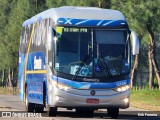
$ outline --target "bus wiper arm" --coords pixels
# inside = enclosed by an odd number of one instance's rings
[[[72,78],[72,80],[76,79],[76,78],[78,75],[81,69],[85,64],[88,58],[89,58],[89,54],[87,54],[80,64],[80,65],[77,70],[75,74]]]
[[[113,76],[107,64],[104,59],[104,57],[100,56],[100,60],[104,69],[104,74],[105,72],[106,77],[108,77],[108,75],[112,77],[113,79]]]

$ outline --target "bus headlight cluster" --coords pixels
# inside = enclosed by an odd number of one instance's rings
[[[121,92],[128,90],[130,87],[129,85],[124,85],[126,86],[121,86],[116,88],[116,91]]]
[[[57,84],[57,87],[62,90],[68,91],[68,90],[72,88],[63,84]]]
[[[52,80],[51,82],[51,86],[50,84],[49,89],[51,89],[54,88],[56,92],[56,88],[67,91],[72,88],[68,86],[60,83],[58,83]],[[50,87],[51,87],[52,88],[50,88]]]

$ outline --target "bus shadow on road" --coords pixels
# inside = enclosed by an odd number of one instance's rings
[[[69,111],[59,111],[57,115],[58,116],[64,117],[77,118],[94,118],[99,119],[97,118],[101,119],[105,118],[103,119],[110,118],[107,114],[108,113],[97,113],[91,114],[79,113],[79,114],[75,112],[71,111],[67,112]]]

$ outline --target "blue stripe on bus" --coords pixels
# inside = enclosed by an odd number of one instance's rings
[[[58,82],[65,85],[69,86],[76,89],[108,89],[115,88],[122,85],[130,84],[130,79],[117,81],[116,82],[104,83],[100,83],[94,82],[96,83],[90,82],[78,82],[71,80],[66,79],[58,77]],[[53,76],[52,78],[54,81],[56,77]]]
[[[79,19],[65,18],[60,18],[57,20],[57,24],[60,25],[69,25],[84,26],[95,26],[93,27],[100,26],[107,26],[111,27],[114,26],[112,27],[117,26],[122,26],[126,27],[128,26],[126,22],[127,21],[121,20],[99,20],[85,19]]]

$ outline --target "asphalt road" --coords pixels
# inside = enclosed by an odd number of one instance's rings
[[[0,95],[0,116],[4,115],[2,116],[4,117],[0,117],[0,120],[22,120],[20,119],[26,120],[30,120],[35,119],[36,116],[36,120],[99,120],[110,119],[107,115],[107,110],[101,110],[95,111],[93,116],[83,115],[79,115],[75,113],[75,110],[67,110],[63,108],[59,108],[58,111],[58,115],[55,117],[48,117],[46,113],[47,112],[35,114],[31,113],[25,113],[25,107],[24,103],[20,101],[19,97],[15,95]],[[154,119],[160,120],[160,112],[150,111],[148,111],[131,107],[127,109],[120,109],[120,111],[118,119],[138,119],[140,120],[145,119],[156,120]],[[6,117],[6,112],[11,113],[12,115],[12,117]],[[17,117],[19,113],[20,117]]]

